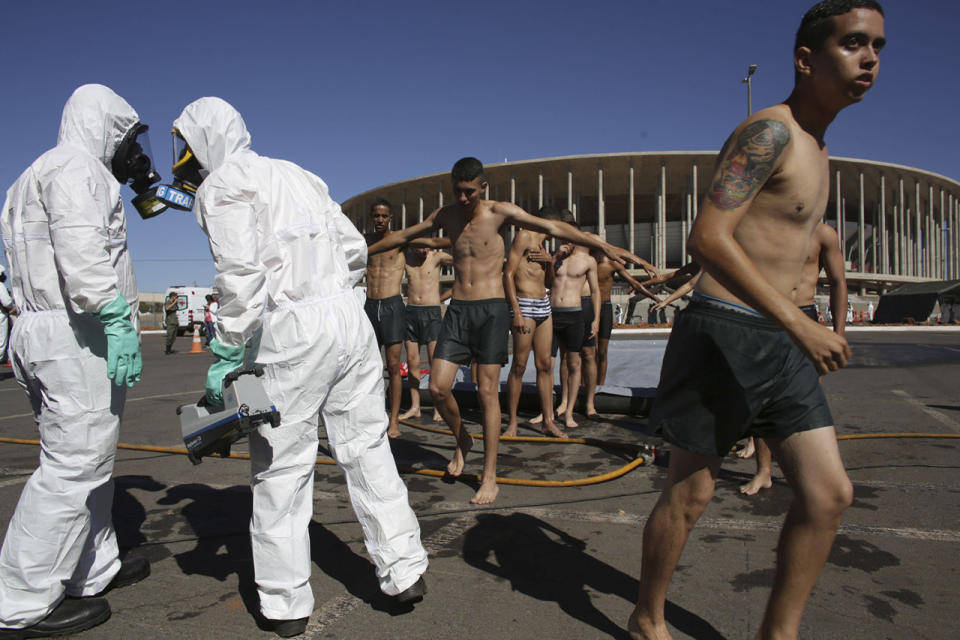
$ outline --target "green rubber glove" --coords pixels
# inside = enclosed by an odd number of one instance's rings
[[[107,340],[107,376],[118,386],[126,385],[131,387],[141,379],[142,362],[139,338],[130,319],[130,305],[119,292],[116,298],[97,313],[104,326],[104,330]]]
[[[217,358],[208,370],[205,389],[207,402],[211,405],[217,407],[223,407],[222,390],[222,383],[227,374],[243,366],[244,346],[226,346],[214,338],[210,343],[210,350]]]

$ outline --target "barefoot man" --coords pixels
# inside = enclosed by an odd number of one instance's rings
[[[420,416],[420,346],[427,346],[428,363],[431,368],[442,319],[441,304],[449,295],[449,291],[440,295],[440,283],[441,267],[453,265],[453,257],[443,250],[432,250],[428,247],[414,246],[406,250],[405,270],[407,278],[408,294],[405,322],[405,342],[408,370],[408,384],[411,395],[411,407],[398,418],[402,420]],[[439,413],[434,409],[434,421],[439,420]]]
[[[662,640],[670,638],[664,615],[667,590],[691,529],[711,501],[720,464],[733,443],[748,432],[766,438],[795,494],[777,545],[777,566],[772,590],[757,638],[796,638],[805,604],[829,553],[843,513],[852,500],[852,488],[839,453],[833,420],[817,376],[844,367],[851,354],[845,338],[811,320],[794,302],[793,293],[799,283],[811,239],[827,207],[830,191],[830,170],[824,136],[829,125],[841,109],[860,101],[877,77],[880,50],[885,42],[882,8],[872,0],[826,0],[808,11],[801,23],[794,48],[795,86],[786,102],[755,113],[735,129],[719,155],[712,184],[690,235],[691,254],[704,269],[692,302],[680,316],[670,336],[650,422],[672,445],[667,483],[646,524],[643,537],[639,599],[627,625],[632,638]]]
[[[507,359],[507,339],[511,323],[502,280],[505,246],[500,230],[507,223],[604,250],[612,259],[639,260],[629,252],[582,233],[577,229],[558,221],[539,219],[514,204],[481,199],[487,184],[480,160],[468,157],[457,161],[451,173],[455,202],[435,211],[424,222],[396,232],[369,251],[383,251],[400,245],[410,239],[439,227],[451,241],[455,274],[453,296],[443,320],[431,370],[430,392],[437,407],[456,437],[457,447],[448,468],[450,475],[456,477],[462,473],[466,456],[473,444],[470,434],[463,428],[459,408],[452,393],[452,386],[459,367],[475,360],[478,365],[478,392],[483,406],[484,458],[482,482],[471,502],[477,504],[493,503],[498,493],[496,482],[496,459],[501,420],[498,394],[500,369]]]
[[[401,294],[402,278],[404,273],[405,259],[403,250],[399,247],[374,255],[369,253],[366,274],[366,293],[365,312],[373,327],[379,346],[384,348],[388,374],[387,396],[389,405],[388,437],[395,438],[400,436],[399,417],[402,389],[401,364],[405,317],[405,308]],[[390,227],[391,205],[386,199],[376,199],[370,210],[375,230],[365,235],[368,246],[395,233]]]
[[[573,419],[573,410],[576,403],[581,377],[581,351],[587,338],[596,338],[599,322],[599,287],[596,274],[597,264],[587,248],[566,243],[559,248],[554,259],[554,276],[550,296],[554,327],[554,345],[559,348],[563,370],[564,392],[564,423],[566,428],[575,428],[579,426]],[[583,286],[588,288],[590,295],[586,297],[581,296]],[[589,311],[587,316],[585,301],[590,301]],[[551,413],[547,410],[543,415],[545,419]]]
[[[550,297],[546,292],[546,283],[552,272],[552,259],[544,246],[547,234],[521,228],[517,233],[511,246],[503,274],[504,289],[512,312],[513,357],[507,383],[509,420],[504,436],[516,436],[518,432],[517,412],[522,386],[522,379],[532,348],[536,367],[536,382],[542,414],[547,417],[541,428],[543,434],[563,438],[568,437],[558,429],[553,419],[553,374],[551,350],[553,331]],[[537,215],[542,219],[559,220],[559,213],[553,207],[542,207]]]
[[[835,230],[827,224],[820,223],[815,230],[799,284],[794,295],[794,300],[802,311],[814,321],[818,321],[818,311],[814,299],[821,269],[825,272],[830,291],[830,304],[835,334],[845,336],[845,310],[848,304],[848,297],[843,256],[839,246],[839,239]],[[753,438],[756,456],[757,472],[751,480],[740,487],[741,494],[753,495],[762,489],[769,489],[772,485],[771,467],[772,457],[771,450],[762,438]]]

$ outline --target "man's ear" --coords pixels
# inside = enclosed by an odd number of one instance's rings
[[[794,56],[795,69],[799,74],[808,76],[812,74],[814,70],[812,66],[812,50],[808,47],[803,47],[803,46],[796,49]]]

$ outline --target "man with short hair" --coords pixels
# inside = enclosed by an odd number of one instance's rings
[[[517,414],[522,387],[522,379],[532,349],[536,371],[536,383],[542,414],[546,417],[540,429],[544,434],[562,438],[568,437],[558,429],[553,419],[553,373],[551,347],[553,332],[550,297],[546,289],[547,280],[552,278],[552,259],[544,247],[544,241],[549,238],[546,234],[526,229],[520,229],[512,242],[503,274],[504,289],[511,308],[513,347],[511,368],[507,380],[509,418],[505,436],[516,436],[518,432]],[[545,206],[538,211],[537,216],[544,219],[559,220],[559,213],[553,207]]]
[[[368,257],[366,276],[366,293],[365,312],[374,328],[378,344],[384,351],[388,373],[387,395],[389,406],[389,419],[388,436],[392,438],[400,437],[399,422],[402,388],[401,361],[405,327],[406,310],[401,293],[405,262],[404,250],[399,247]],[[374,226],[374,232],[364,235],[368,246],[395,232],[389,228],[392,215],[390,202],[379,197],[371,207],[370,211]]]
[[[428,363],[431,367],[442,320],[441,302],[450,296],[449,290],[440,294],[440,279],[442,268],[453,264],[453,257],[443,250],[432,250],[426,246],[410,246],[406,251],[404,268],[407,278],[407,301],[405,317],[405,342],[408,372],[408,385],[411,396],[411,407],[398,418],[402,420],[420,416],[420,350],[423,345],[427,348]],[[438,412],[434,409],[435,422],[440,418]]]
[[[431,373],[430,389],[433,399],[457,439],[457,448],[447,470],[454,477],[461,475],[467,454],[473,446],[473,439],[463,427],[458,405],[452,393],[452,386],[459,367],[476,360],[478,367],[478,391],[483,405],[484,459],[482,482],[471,502],[477,504],[493,503],[498,493],[496,482],[496,458],[501,421],[498,393],[500,368],[507,361],[507,338],[511,322],[503,287],[504,240],[499,230],[507,223],[534,230],[562,239],[602,249],[613,259],[640,260],[629,252],[587,235],[562,222],[537,218],[514,204],[486,200],[481,197],[487,185],[482,163],[475,158],[466,157],[458,161],[450,172],[456,202],[435,211],[423,222],[400,231],[381,241],[378,248],[370,247],[370,251],[387,250],[438,227],[451,242],[455,274],[453,296],[443,322]]]
[[[554,353],[559,349],[563,369],[566,400],[563,404],[564,426],[569,429],[580,426],[573,418],[573,410],[579,393],[582,360],[581,354],[586,338],[596,338],[599,322],[599,290],[596,273],[596,262],[587,248],[565,243],[558,250],[554,258],[554,277],[550,295],[551,306],[554,317]],[[590,296],[581,296],[584,286],[588,289]],[[545,421],[550,412],[542,413]],[[585,301],[591,302],[587,310]]]
[[[792,300],[808,253],[809,242],[826,209],[830,195],[829,155],[824,140],[827,127],[842,109],[861,100],[877,78],[880,49],[885,45],[883,10],[874,0],[825,0],[806,13],[798,31],[794,49],[795,89],[784,103],[756,112],[736,128],[719,154],[712,183],[689,238],[690,253],[704,270],[691,303],[677,319],[668,343],[650,423],[672,445],[667,483],[645,526],[639,599],[627,625],[632,638],[651,640],[670,639],[664,615],[668,587],[692,527],[711,502],[721,462],[733,443],[748,433],[766,438],[795,493],[777,547],[777,569],[758,639],[796,638],[804,606],[830,551],[842,514],[852,501],[852,488],[840,457],[832,417],[817,375],[845,367],[851,352],[845,339],[808,318]]]

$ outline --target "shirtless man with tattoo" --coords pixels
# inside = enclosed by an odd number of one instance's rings
[[[877,78],[880,49],[885,45],[883,11],[874,0],[825,0],[806,13],[799,28],[794,49],[795,87],[786,102],[755,113],[736,128],[720,152],[712,183],[689,238],[690,253],[704,270],[691,303],[677,320],[668,343],[650,422],[672,445],[667,483],[644,528],[639,600],[628,621],[628,630],[635,639],[664,640],[671,637],[663,614],[668,587],[691,529],[710,503],[722,460],[734,442],[748,433],[765,437],[795,494],[777,545],[777,566],[772,589],[757,637],[763,640],[796,638],[805,604],[830,551],[842,514],[852,501],[852,486],[841,461],[832,417],[817,376],[846,366],[851,351],[844,337],[811,320],[793,301],[812,237],[826,209],[830,193],[830,171],[824,134],[840,110],[861,100]]]
[[[562,222],[537,218],[514,204],[481,199],[487,184],[482,165],[477,159],[468,157],[457,161],[451,173],[455,202],[433,212],[424,222],[396,232],[393,237],[384,239],[376,250],[386,250],[439,227],[451,242],[455,274],[453,296],[443,320],[431,370],[430,392],[441,414],[456,438],[457,448],[447,469],[451,476],[461,476],[466,456],[473,446],[473,439],[463,427],[458,406],[451,390],[458,368],[476,359],[478,366],[477,386],[483,409],[484,460],[481,484],[471,502],[477,504],[493,503],[499,491],[496,482],[496,458],[501,425],[499,398],[499,371],[507,359],[507,339],[511,323],[503,285],[502,273],[505,251],[501,228],[509,224],[601,249],[613,259],[640,260],[631,253],[589,236]]]
[[[845,336],[845,313],[848,303],[848,297],[843,256],[839,246],[839,239],[835,229],[821,222],[817,227],[811,240],[808,254],[798,286],[794,292],[794,300],[798,307],[814,321],[818,321],[818,312],[814,299],[821,269],[825,272],[830,292],[830,306],[835,334]],[[772,460],[771,450],[762,438],[753,438],[757,468],[757,472],[751,480],[740,487],[741,494],[753,495],[772,486],[771,466]],[[749,457],[749,446],[748,450],[743,457]]]
[[[509,252],[503,275],[504,290],[512,313],[513,358],[507,380],[509,420],[504,436],[516,436],[518,432],[517,412],[522,388],[522,380],[532,348],[537,373],[536,381],[542,414],[548,417],[540,428],[544,434],[562,438],[568,437],[557,428],[552,416],[553,396],[553,369],[551,351],[553,332],[550,297],[546,292],[547,282],[552,280],[552,258],[543,245],[548,237],[545,233],[522,229],[517,232]],[[559,220],[559,213],[553,207],[542,207],[537,215],[542,219]]]
[[[441,303],[451,295],[449,290],[441,296],[440,289],[441,267],[453,265],[453,257],[445,251],[416,246],[406,250],[405,271],[407,278],[407,301],[405,321],[405,342],[408,370],[408,384],[411,395],[411,407],[398,417],[401,420],[420,416],[420,349],[424,344],[427,348],[428,363],[431,367],[442,318]],[[434,421],[439,421],[439,413],[434,408]]]

